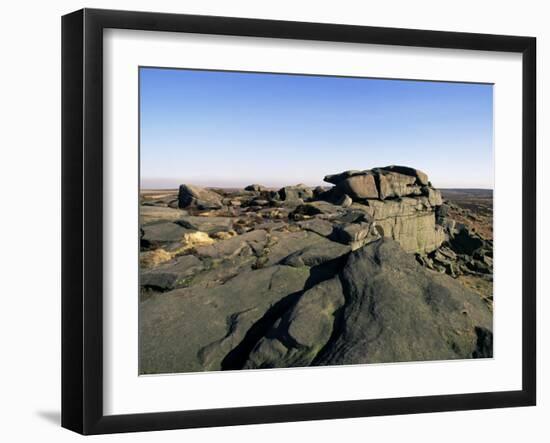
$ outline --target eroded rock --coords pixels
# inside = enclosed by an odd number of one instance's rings
[[[486,346],[479,348],[477,328],[484,328],[489,334],[492,330],[492,314],[480,297],[448,276],[427,271],[416,263],[413,256],[404,252],[397,242],[386,239],[382,239],[352,253],[341,275],[346,300],[340,321],[341,327],[337,335],[315,360],[314,364],[346,364],[455,359],[490,356]]]
[[[160,373],[193,372],[222,369],[222,361],[232,350],[240,344],[248,330],[277,304],[287,297],[302,290],[310,273],[304,268],[297,268],[285,266],[273,266],[269,268],[241,273],[223,285],[213,288],[193,287],[175,290],[146,300],[140,303],[140,372],[144,374]]]
[[[179,188],[178,199],[180,209],[181,208],[196,207],[200,209],[218,209],[222,207],[222,200],[220,195],[213,191],[196,186],[186,184],[182,184]]]

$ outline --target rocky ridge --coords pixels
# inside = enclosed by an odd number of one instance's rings
[[[213,370],[486,357],[492,356],[492,302],[460,283],[461,275],[492,281],[492,242],[448,217],[448,205],[421,170],[400,166],[390,166],[361,171],[348,171],[324,177],[333,186],[312,188],[301,184],[274,190],[255,183],[239,190],[205,189],[182,184],[177,195],[170,193],[142,198],[140,236],[141,247],[140,370],[143,374]]]

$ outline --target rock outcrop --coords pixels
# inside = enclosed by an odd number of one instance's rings
[[[273,190],[255,184],[239,190],[208,189],[182,184],[177,193],[156,195],[142,201],[140,223],[140,373],[148,374],[243,369],[492,357],[492,242],[466,224],[471,214],[460,211],[461,222],[451,218],[459,210],[446,201],[422,171],[403,166],[348,171],[324,177],[331,186],[312,189],[302,184]]]
[[[326,176],[324,180],[336,186],[321,194],[320,198],[335,203],[341,203],[348,199],[352,201],[349,206],[362,210],[372,216],[373,221],[382,235],[397,240],[407,252],[428,253],[438,248],[445,239],[444,229],[436,223],[436,212],[438,207],[442,205],[442,200],[440,192],[431,186],[425,173],[415,169],[403,166],[389,166],[363,171],[354,170]]]

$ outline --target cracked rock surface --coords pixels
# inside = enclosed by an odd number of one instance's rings
[[[139,308],[140,374],[151,374],[226,370],[492,357],[492,238],[487,237],[485,226],[478,232],[468,217],[478,217],[471,207],[462,207],[444,198],[431,184],[424,172],[405,166],[388,166],[380,168],[347,171],[324,177],[329,186],[315,188],[300,184],[274,189],[256,183],[241,189],[207,189],[183,183],[177,191],[142,191],[140,210],[140,304]],[[489,220],[483,211],[477,220]]]

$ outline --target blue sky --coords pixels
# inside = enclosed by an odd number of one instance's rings
[[[323,184],[324,175],[351,169],[365,169],[392,164],[413,166],[426,172],[435,187],[493,188],[493,85],[317,76],[147,68],[140,68],[140,138],[141,182],[143,188],[165,188],[187,183],[205,186],[243,186],[253,183],[275,186],[300,183],[311,185]]]

